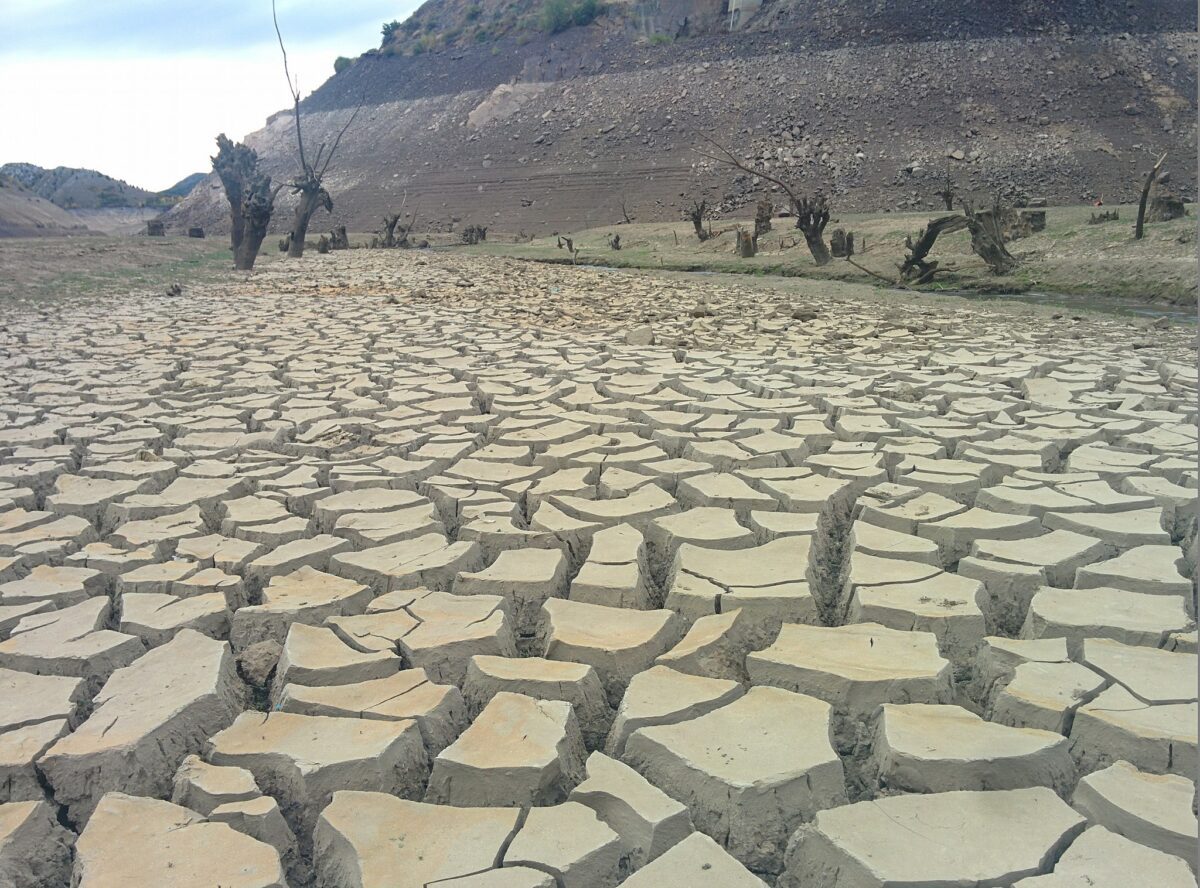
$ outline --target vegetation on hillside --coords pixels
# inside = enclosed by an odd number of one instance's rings
[[[605,0],[523,0],[497,5],[472,0],[452,8],[440,7],[431,11],[428,5],[421,7],[406,20],[385,22],[381,29],[381,47],[377,52],[384,55],[415,55],[457,46],[491,42],[503,37],[515,35],[520,43],[530,39],[537,33],[558,34],[571,28],[589,25],[606,12]]]

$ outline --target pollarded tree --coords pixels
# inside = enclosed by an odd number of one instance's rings
[[[231,229],[231,246],[234,254],[235,268],[242,270],[252,270],[262,241],[265,237],[273,211],[275,197],[282,186],[271,187],[271,178],[259,169],[257,153],[251,148],[241,143],[234,143],[221,133],[217,138],[218,154],[211,158],[214,170],[222,182],[230,207]]]

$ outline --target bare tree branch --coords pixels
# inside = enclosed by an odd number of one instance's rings
[[[308,171],[308,165],[305,158],[300,117],[300,96],[298,82],[294,85],[290,72],[286,50],[278,23],[276,8],[276,0],[272,0],[272,14],[274,26],[283,57],[285,76],[288,82],[289,91],[293,97],[295,126],[297,138],[299,155],[302,169]]]

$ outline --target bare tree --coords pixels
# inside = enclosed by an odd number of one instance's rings
[[[791,184],[761,169],[751,166],[728,149],[709,137],[696,133],[698,137],[713,146],[720,153],[716,155],[693,148],[696,153],[713,161],[742,171],[778,185],[787,195],[796,219],[796,226],[802,233],[816,264],[822,266],[829,263],[832,257],[822,235],[829,220],[829,211],[827,199],[819,193],[813,196],[798,194]]]
[[[330,146],[322,142],[311,162],[306,154],[302,128],[299,86],[290,73],[287,54],[277,19],[275,0],[271,0],[274,25],[283,58],[283,63],[289,90],[293,99],[293,108],[300,173],[288,186],[298,197],[290,238],[288,253],[289,258],[300,258],[303,254],[308,227],[313,213],[322,206],[330,213],[333,209],[332,198],[323,186],[323,180],[345,133],[356,118],[363,104],[361,100]]]
[[[957,194],[950,172],[949,166],[947,166],[943,187],[942,189],[935,193],[942,198],[946,211],[952,211],[954,206],[954,200]]]
[[[1144,227],[1147,204],[1151,189],[1157,178],[1167,155],[1164,153],[1157,161],[1152,168],[1146,175],[1141,193],[1135,227],[1134,238],[1139,241],[1144,235]]]
[[[622,195],[621,204],[621,211],[624,224],[632,224],[635,218],[631,216],[627,208],[627,204],[626,199]]]
[[[252,270],[273,213],[275,197],[283,186],[271,187],[271,178],[260,170],[256,151],[242,143],[234,143],[222,133],[217,138],[218,154],[210,158],[214,169],[221,181],[230,207],[231,231],[231,246],[234,256],[235,269]]]

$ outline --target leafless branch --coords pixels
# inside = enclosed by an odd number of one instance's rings
[[[276,9],[276,0],[272,0],[272,14],[274,26],[282,53],[285,72],[289,90],[293,98],[295,124],[300,162],[303,170],[307,172],[309,168],[305,158],[300,115],[300,95],[298,83],[294,84],[290,72],[286,50],[278,23]]]

